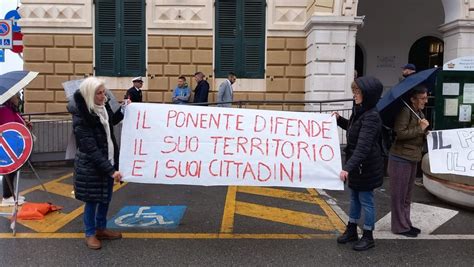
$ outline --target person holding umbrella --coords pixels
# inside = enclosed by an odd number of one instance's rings
[[[390,178],[391,200],[391,229],[394,234],[398,234],[410,237],[417,237],[421,230],[413,226],[410,219],[410,210],[412,190],[415,180],[417,168],[417,164],[422,158],[422,150],[429,123],[425,118],[422,111],[428,101],[427,88],[420,84],[408,92],[408,103],[401,110],[396,117],[394,127],[396,134],[395,141],[390,150],[388,164],[388,173]]]
[[[422,147],[424,142],[425,135],[429,125],[422,112],[428,100],[427,92],[429,88],[434,88],[437,74],[440,68],[433,68],[412,74],[398,84],[391,88],[376,105],[381,115],[384,125],[392,129],[395,133],[394,142],[389,147],[387,172],[390,178],[391,194],[391,229],[393,233],[404,235],[410,237],[415,237],[420,233],[420,229],[412,226],[410,219],[411,192],[416,174],[417,162],[421,160]]]
[[[77,147],[74,170],[74,187],[76,199],[85,202],[84,217],[86,244],[90,249],[101,249],[101,240],[106,239],[111,240],[122,238],[121,233],[106,229],[108,207],[112,197],[114,181],[120,183],[121,177],[118,167],[119,151],[113,131],[113,125],[117,124],[124,118],[121,109],[113,112],[107,100],[105,87],[102,81],[94,77],[89,77],[82,82],[78,91],[74,93],[75,106],[72,105],[68,107],[73,119],[73,126]]]
[[[31,131],[31,123],[24,120],[21,116],[19,111],[20,97],[19,93],[17,93],[6,102],[0,106],[0,125],[2,125],[10,122],[14,122],[26,125]],[[14,188],[14,179],[16,176],[16,172],[14,172],[3,176],[2,182],[3,194],[3,198],[0,206],[11,206],[15,205]],[[25,196],[18,196],[18,205],[22,205],[25,200]]]
[[[20,97],[20,91],[32,81],[38,74],[38,72],[22,71],[14,71],[0,75],[0,125],[12,122],[23,124],[31,130],[31,123],[22,118],[19,109],[21,100]],[[11,206],[15,205],[16,197],[18,197],[18,205],[24,204],[25,198],[22,196],[14,196],[14,179],[16,175],[16,172],[14,172],[3,176],[2,182],[3,196],[1,206]]]
[[[347,141],[347,145],[345,149],[346,157],[346,161],[340,174],[340,179],[345,182],[347,181],[351,194],[349,221],[345,232],[337,238],[337,242],[343,244],[350,242],[357,241],[352,248],[357,251],[364,251],[376,246],[372,235],[375,225],[375,220],[374,189],[381,186],[383,182],[383,163],[381,151],[378,140],[381,134],[382,121],[378,111],[375,107],[383,91],[383,86],[379,80],[373,77],[364,76],[356,79],[351,86],[354,97],[354,104],[353,112],[349,120],[345,119],[336,112],[338,126],[346,130]],[[362,208],[364,211],[363,237],[359,240],[357,229],[357,223],[361,216]]]

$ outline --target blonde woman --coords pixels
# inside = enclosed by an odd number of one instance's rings
[[[121,181],[121,175],[118,170],[118,149],[112,127],[123,119],[123,115],[120,109],[113,113],[107,101],[106,90],[103,82],[95,77],[89,77],[82,82],[79,89],[74,95],[75,106],[70,106],[69,110],[72,114],[74,131],[77,147],[74,168],[74,186],[76,199],[85,202],[84,219],[86,242],[87,246],[92,249],[101,249],[101,239],[120,239],[122,234],[106,229],[108,207],[111,200],[113,183]]]

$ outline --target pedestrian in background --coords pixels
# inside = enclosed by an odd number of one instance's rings
[[[416,73],[416,66],[413,64],[410,63],[403,66],[402,67],[402,79],[406,78],[411,75]]]
[[[218,103],[225,102],[232,102],[233,100],[233,90],[232,86],[235,82],[237,78],[236,79],[236,75],[232,72],[230,72],[227,77],[227,79],[220,84],[219,89],[217,96],[217,101]],[[223,103],[221,104],[217,104],[218,107],[232,107],[232,103]]]
[[[354,250],[361,251],[369,249],[375,246],[373,235],[373,231],[375,227],[375,218],[374,189],[381,186],[383,182],[383,161],[378,140],[381,134],[382,121],[376,107],[376,105],[381,96],[383,90],[383,86],[379,80],[373,77],[359,77],[353,82],[351,86],[354,97],[355,105],[349,121],[336,113],[338,126],[346,130],[347,144],[345,149],[346,157],[346,161],[340,174],[340,179],[345,182],[347,181],[351,194],[349,220],[346,230],[341,236],[337,238],[337,242],[343,244],[350,242],[357,241],[353,246]],[[361,217],[361,209],[364,210],[363,236],[359,241],[357,230],[357,225],[358,221]]]
[[[427,90],[424,86],[419,86],[412,89],[409,93],[409,107],[405,106],[400,111],[395,120],[394,129],[396,133],[395,141],[390,150],[388,164],[388,172],[390,179],[391,201],[391,229],[394,234],[398,234],[410,237],[416,237],[422,231],[412,225],[410,218],[410,210],[412,191],[415,179],[417,168],[417,163],[422,159],[422,151],[429,123],[425,118],[422,111],[428,101]]]
[[[188,86],[186,82],[186,78],[184,76],[180,76],[178,79],[177,85],[174,90],[173,93],[172,98],[172,102],[175,104],[187,104],[189,101],[191,95],[191,91]]]
[[[142,92],[141,88],[143,87],[143,81],[142,77],[137,77],[132,79],[133,86],[127,90],[126,94],[124,98],[127,99],[128,99],[132,102],[136,102],[138,103],[142,102],[143,98]]]
[[[209,87],[209,83],[205,80],[204,79],[205,75],[201,72],[196,72],[194,76],[194,78],[197,83],[197,84],[194,91],[194,97],[193,102],[196,103],[207,103],[208,101]],[[206,104],[202,104],[206,106],[208,105]]]
[[[12,122],[20,123],[26,126],[31,130],[31,123],[30,123],[22,118],[19,111],[19,106],[21,101],[20,97],[20,93],[13,96],[2,105],[0,105],[0,125]],[[1,206],[11,206],[15,205],[14,184],[14,180],[17,172],[14,172],[3,176],[2,180],[3,196]],[[18,196],[18,204],[21,205],[25,202],[25,196]]]
[[[75,106],[71,106],[69,110],[72,114],[74,131],[77,147],[74,166],[74,174],[73,179],[76,199],[85,202],[84,217],[86,244],[90,249],[101,249],[101,240],[118,239],[122,237],[121,233],[116,232],[106,229],[108,208],[112,197],[114,181],[118,182],[122,179],[118,167],[119,151],[113,131],[113,126],[124,118],[120,108],[114,114],[107,101],[104,83],[95,77],[89,77],[82,82],[79,89],[74,95]]]

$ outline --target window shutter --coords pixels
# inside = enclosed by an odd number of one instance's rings
[[[120,25],[122,38],[121,44],[121,68],[119,76],[145,76],[145,55],[146,51],[145,40],[145,0],[123,0],[123,5],[121,15],[123,24]]]
[[[217,78],[227,77],[228,72],[239,72],[236,68],[240,52],[240,45],[238,29],[237,12],[237,1],[231,0],[221,0],[216,2],[216,45],[215,43],[216,55],[215,59],[216,65],[216,69],[215,74]]]
[[[118,70],[118,65],[119,59],[115,56],[118,49],[119,39],[117,27],[117,16],[118,12],[115,0],[98,0],[96,3],[95,19],[96,17],[96,30],[95,43],[96,47],[95,52],[95,61],[96,75],[110,76],[114,76]]]
[[[244,0],[243,15],[243,64],[244,66],[242,76],[248,78],[264,78],[264,69],[265,47],[265,15],[266,11],[265,5],[265,1],[259,0]]]

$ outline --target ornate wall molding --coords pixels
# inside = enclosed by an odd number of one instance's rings
[[[341,14],[343,16],[356,16],[357,14],[357,6],[358,0],[343,0]]]
[[[214,9],[213,4],[213,0],[183,0],[179,1],[167,0],[147,0],[147,27],[152,32],[162,32],[181,30],[185,33],[188,31],[190,32],[199,31],[203,34],[212,34],[213,26]]]
[[[466,18],[474,18],[474,0],[464,0],[465,10],[465,14]]]
[[[271,0],[266,3],[268,4],[267,13],[268,18],[267,19],[268,25],[267,27],[269,31],[303,31],[307,18],[306,10],[307,8],[307,0]]]
[[[19,22],[24,32],[56,32],[60,31],[88,33],[92,32],[92,0],[22,0],[22,4],[19,11],[22,17],[23,18]]]

